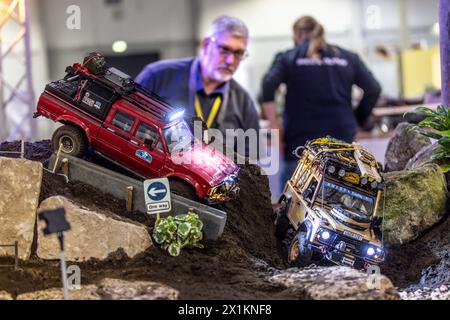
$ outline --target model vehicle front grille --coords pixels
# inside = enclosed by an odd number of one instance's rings
[[[333,247],[334,247],[342,251],[350,253],[359,256],[364,256],[363,247],[364,249],[364,243],[355,239],[354,239],[338,234],[336,238],[333,243]]]

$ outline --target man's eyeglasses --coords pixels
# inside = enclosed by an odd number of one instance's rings
[[[232,54],[238,60],[243,60],[249,56],[249,54],[247,50],[234,50],[231,48],[225,45],[221,44],[219,44],[215,38],[210,38],[211,40],[216,46],[219,52],[219,54],[223,56],[223,57],[227,57],[231,55]]]

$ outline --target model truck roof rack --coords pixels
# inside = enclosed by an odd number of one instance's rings
[[[79,76],[82,78],[86,78],[108,89],[112,90],[118,95],[128,102],[142,110],[150,113],[155,117],[162,121],[167,120],[169,115],[177,109],[169,104],[160,96],[146,89],[139,84],[136,83],[127,75],[114,68],[109,68],[102,74],[94,75],[84,66],[78,63],[66,68],[67,76]]]
[[[325,163],[336,162],[340,165],[359,170],[360,178],[367,178],[371,181],[375,181],[380,184],[383,180],[378,171],[380,167],[373,155],[366,149],[355,143],[350,144],[330,137],[322,138],[311,141],[306,144],[305,148],[309,149],[318,161]]]

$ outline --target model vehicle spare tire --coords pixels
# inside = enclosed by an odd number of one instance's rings
[[[85,153],[88,147],[88,143],[82,130],[74,126],[68,125],[64,125],[55,131],[52,137],[52,144],[55,152],[59,150],[61,144],[61,152],[71,156],[78,157],[82,157]]]

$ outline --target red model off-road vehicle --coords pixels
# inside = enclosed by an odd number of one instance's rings
[[[63,79],[49,83],[39,98],[35,117],[42,116],[64,124],[54,132],[52,139],[54,150],[60,149],[66,154],[78,157],[82,157],[90,145],[95,152],[143,178],[168,177],[173,192],[192,199],[204,199],[209,203],[216,203],[229,200],[237,195],[238,166],[223,154],[194,137],[190,128],[183,118],[183,109],[174,108],[158,96],[135,83],[129,76],[114,68],[106,69],[104,58],[98,54],[92,54],[85,58],[83,65],[77,63],[66,69],[66,75]],[[192,161],[179,161],[180,155]],[[199,158],[205,161],[193,161]]]

